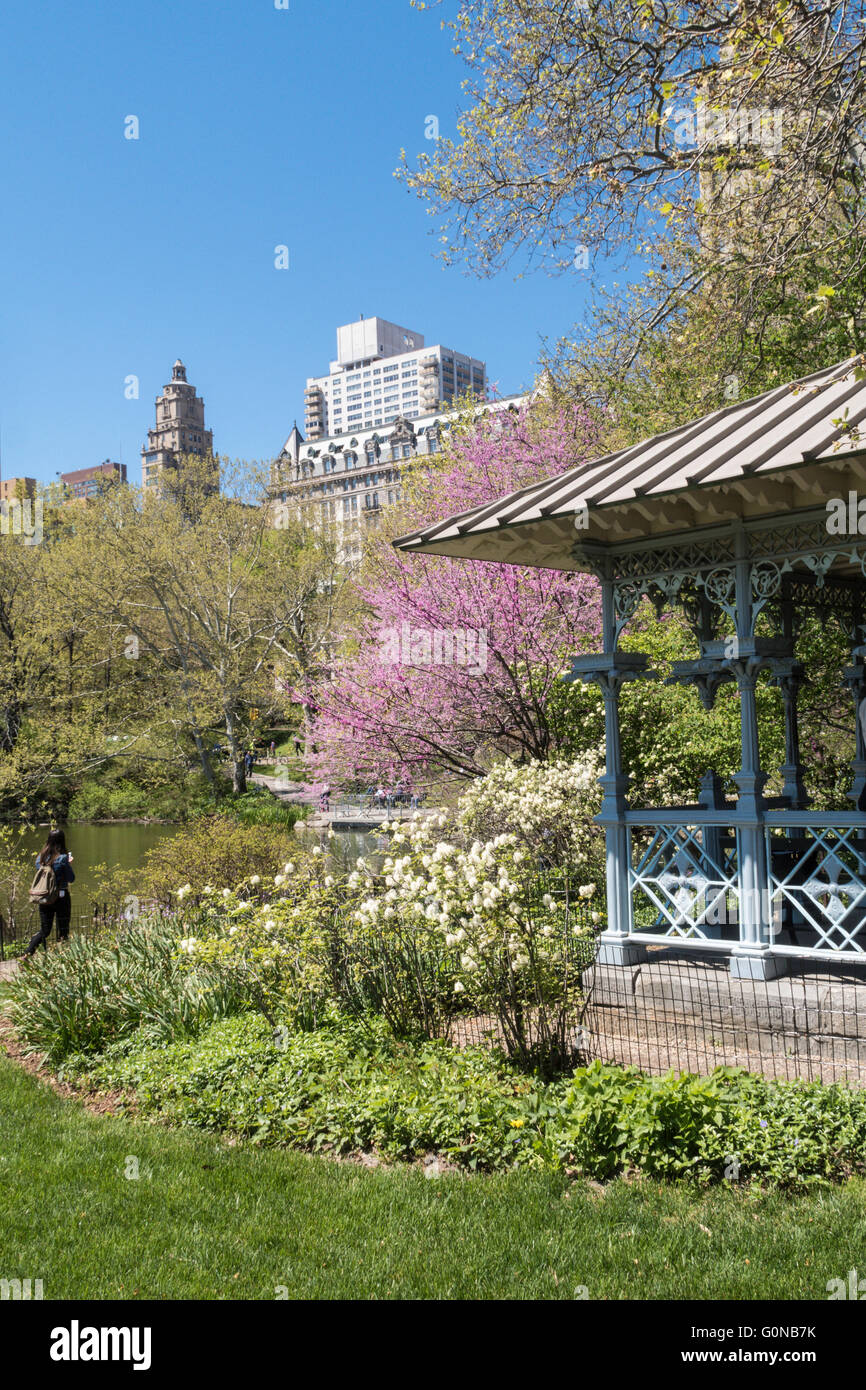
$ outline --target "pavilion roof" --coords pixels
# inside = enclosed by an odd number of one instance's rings
[[[866,418],[866,356],[859,356],[732,405],[474,509],[435,523],[395,541],[399,549],[570,570],[589,567],[574,551],[576,542],[590,540],[611,548],[708,527],[825,507],[827,500],[858,486],[866,495],[866,426],[862,442],[855,427]],[[585,509],[583,529],[575,531],[575,517]]]

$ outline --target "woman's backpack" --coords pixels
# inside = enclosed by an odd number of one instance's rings
[[[59,899],[60,894],[56,876],[51,863],[43,863],[38,866],[29,891],[29,898],[31,902],[39,906],[51,906]]]

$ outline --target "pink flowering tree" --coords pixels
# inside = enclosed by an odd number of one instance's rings
[[[423,779],[435,774],[468,778],[482,774],[497,755],[542,760],[575,750],[576,722],[583,725],[583,747],[598,718],[590,692],[560,681],[571,655],[598,641],[600,609],[596,582],[587,576],[494,563],[408,554],[395,550],[383,532],[359,580],[363,608],[359,629],[315,695],[315,734],[319,772],[331,781]],[[592,456],[596,443],[595,427],[582,411],[544,405],[526,411],[493,413],[454,429],[441,456],[418,464],[408,483],[408,498],[393,535],[459,512],[573,467]]]

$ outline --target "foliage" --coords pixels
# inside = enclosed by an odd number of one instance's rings
[[[316,736],[321,771],[333,781],[426,776],[443,773],[465,779],[483,773],[495,757],[545,758],[570,751],[575,723],[585,703],[582,693],[562,694],[559,678],[570,655],[596,640],[599,618],[597,584],[583,575],[503,564],[473,563],[394,550],[384,527],[357,585],[367,608],[331,677],[316,689]],[[532,410],[491,412],[451,430],[442,457],[414,473],[407,486],[409,498],[395,523],[403,531],[487,500],[583,462],[596,444],[594,430],[583,411],[553,409],[540,403]]]
[[[304,853],[288,823],[267,824],[254,820],[236,820],[233,815],[221,813],[198,817],[182,826],[176,834],[162,839],[147,852],[143,864],[114,878],[109,886],[114,896],[121,898],[129,894],[144,901],[168,902],[180,885],[188,884],[194,896],[213,884],[241,886],[254,874],[267,875],[290,854],[302,858]]]
[[[765,1183],[793,1188],[816,1182],[837,1182],[866,1170],[866,1093],[838,1084],[772,1081],[734,1069],[719,1068],[706,1077],[669,1074],[659,1077],[597,1062],[551,1083],[527,1075],[491,1049],[454,1047],[443,1041],[397,1040],[381,1021],[332,1020],[315,1032],[276,1033],[261,1017],[247,1015],[218,1022],[199,1038],[157,1048],[137,1039],[118,1045],[98,1059],[77,1062],[95,1085],[133,1087],[141,1110],[176,1123],[247,1137],[258,1143],[340,1153],[371,1149],[385,1159],[408,1159],[433,1151],[471,1169],[491,1170],[524,1167],[566,1168],[605,1182],[620,1174],[698,1182]]]
[[[522,1058],[534,1055],[561,1061],[575,1047],[569,1033],[579,1013],[582,968],[592,960],[591,931],[574,905],[596,893],[592,882],[576,890],[569,875],[546,874],[513,834],[503,833],[487,841],[474,840],[468,847],[439,835],[448,822],[442,814],[434,821],[416,819],[394,829],[377,888],[362,859],[349,882],[372,891],[359,904],[355,919],[370,927],[395,921],[452,949],[459,961],[452,988],[466,1007],[493,1018],[509,1055]]]
[[[604,765],[598,750],[591,750],[583,759],[570,762],[560,761],[519,763],[504,761],[494,764],[485,777],[475,781],[462,793],[459,804],[459,824],[463,834],[490,839],[503,832],[515,834],[523,847],[546,862],[599,873],[604,869],[599,855],[601,834],[593,819],[600,809],[601,793],[598,780]]]
[[[350,1013],[380,1012],[397,1031],[446,1034],[458,1014],[482,1015],[511,1056],[559,1062],[575,1050],[573,1031],[580,1007],[582,971],[594,955],[593,930],[585,909],[596,890],[594,882],[576,886],[587,865],[592,836],[585,816],[571,815],[580,841],[550,839],[540,862],[537,846],[524,848],[515,833],[502,833],[482,842],[467,829],[475,818],[490,819],[490,809],[477,797],[466,806],[467,826],[445,814],[382,827],[391,836],[379,868],[361,857],[353,873],[341,875],[316,846],[305,862],[288,861],[278,875],[256,874],[237,892],[206,885],[195,908],[185,903],[194,890],[191,882],[176,890],[187,934],[182,947],[193,958],[219,964],[266,1001],[268,1010],[301,1026],[316,1027],[331,1001]],[[584,768],[571,779],[592,797],[591,774]],[[561,769],[558,774],[562,796],[568,776]],[[441,836],[447,826],[454,838]]]
[[[173,802],[173,788],[196,766],[216,800],[222,791],[218,759],[225,753],[235,794],[246,791],[243,756],[254,737],[289,710],[288,683],[305,689],[323,670],[339,623],[345,619],[349,572],[338,564],[335,542],[298,522],[275,529],[270,506],[260,500],[266,483],[257,467],[183,457],[166,475],[159,493],[117,485],[71,509],[40,498],[45,514],[42,544],[27,545],[26,537],[8,536],[0,550],[0,811],[60,817],[76,794],[84,810],[106,815],[145,815],[144,800]]]
[[[156,919],[142,920],[120,933],[114,943],[92,942],[74,936],[64,948],[35,956],[14,978],[10,987],[12,1017],[30,1051],[43,1054],[56,1064],[70,1053],[98,1052],[116,1040],[133,1036],[155,1043],[192,1035],[211,1022],[247,1005],[227,978],[204,967],[182,970],[177,961],[176,934],[172,926]]]
[[[411,172],[403,161],[402,174],[444,228],[440,237],[446,262],[464,255],[477,272],[490,275],[520,249],[528,262],[559,272],[627,252],[651,260],[644,302],[621,341],[623,355],[636,356],[644,340],[700,289],[720,303],[736,336],[758,321],[772,337],[772,319],[755,302],[764,287],[825,270],[828,276],[801,305],[801,321],[853,286],[860,309],[849,310],[848,342],[861,335],[864,255],[861,132],[866,114],[866,71],[858,12],[839,0],[827,6],[706,3],[635,8],[620,0],[552,7],[543,0],[461,0],[452,27],[456,51],[469,66],[468,107],[459,117],[456,140],[443,132]]]

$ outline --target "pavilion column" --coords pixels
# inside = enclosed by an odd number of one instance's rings
[[[770,954],[770,893],[765,839],[763,790],[767,780],[760,763],[756,694],[758,675],[772,650],[784,648],[787,643],[753,637],[752,577],[745,537],[741,531],[737,537],[738,554],[735,566],[736,638],[726,644],[729,654],[726,664],[737,681],[740,704],[741,766],[734,779],[739,793],[735,818],[737,827],[740,901],[739,905],[740,939],[732,954],[730,965],[732,976],[767,979],[784,972],[785,964]]]
[[[617,652],[613,582],[605,577],[602,581],[602,619],[605,652],[574,658],[570,678],[597,685],[602,693],[605,722],[605,774],[599,779],[603,793],[602,806],[596,821],[605,829],[607,925],[600,941],[598,960],[607,964],[630,965],[645,959],[646,950],[642,943],[630,940],[631,916],[629,881],[629,839],[626,818],[628,807],[626,795],[631,781],[622,768],[619,710],[619,694],[623,682],[648,674],[648,659],[644,654]]]
[[[808,796],[803,778],[800,748],[798,714],[798,701],[799,691],[804,679],[804,670],[798,663],[790,671],[778,676],[774,682],[779,688],[782,696],[785,728],[785,762],[780,769],[783,779],[782,795],[787,799],[788,809],[803,810],[808,807]]]
[[[850,691],[853,699],[855,728],[855,756],[851,763],[853,778],[852,786],[847,795],[857,809],[866,811],[866,645],[855,647],[852,651],[852,664],[844,669],[843,681]]]

